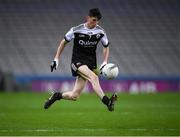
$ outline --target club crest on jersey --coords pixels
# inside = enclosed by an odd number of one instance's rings
[[[98,35],[97,33],[96,38],[99,39],[101,35],[99,33]]]

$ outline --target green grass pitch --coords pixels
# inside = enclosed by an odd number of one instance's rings
[[[180,93],[147,94],[139,94],[135,95],[125,94],[118,94],[118,101],[116,104],[114,112],[109,112],[105,106],[101,102],[99,98],[94,94],[82,94],[78,101],[69,101],[63,100],[55,103],[52,107],[47,110],[44,110],[43,107],[44,102],[49,95],[42,93],[33,93],[27,92],[25,93],[0,93],[0,136],[12,135],[33,136],[62,136],[66,135],[70,136],[81,135],[85,136],[89,135],[94,136],[102,135],[111,136],[123,136],[127,135],[131,136],[134,135],[145,136],[162,135],[167,136],[180,135]]]

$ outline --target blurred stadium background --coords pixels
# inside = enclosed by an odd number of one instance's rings
[[[180,91],[180,35],[180,2],[176,0],[113,0],[109,1],[105,0],[76,0],[78,1],[65,0],[0,0],[0,64],[1,74],[0,78],[1,84],[1,90],[5,90],[9,91],[16,90],[34,90],[45,91],[49,88],[68,88],[72,83],[70,68],[70,62],[72,46],[72,42],[67,46],[60,61],[59,69],[54,73],[50,73],[49,65],[55,54],[58,44],[65,34],[71,27],[84,22],[89,8],[96,7],[100,8],[103,18],[100,24],[106,31],[111,44],[110,61],[118,65],[120,70],[119,78],[115,81],[109,81],[102,82],[103,90],[130,91],[167,91]],[[99,45],[98,52],[98,64],[102,63],[102,49]],[[89,86],[85,89],[92,90]],[[105,82],[109,87],[104,85]]]
[[[119,135],[145,135],[149,136],[154,135],[180,135],[180,102],[179,98],[180,86],[180,0],[0,0],[0,135],[51,135]],[[49,66],[54,57],[57,48],[60,41],[71,27],[79,24],[85,21],[85,17],[89,8],[98,7],[104,16],[100,24],[106,31],[110,41],[110,58],[109,62],[116,63],[119,67],[120,73],[118,78],[114,80],[106,80],[101,77],[101,84],[103,89],[107,92],[112,92],[116,91],[120,93],[114,113],[109,113],[94,94],[83,94],[81,98],[75,103],[63,101],[54,105],[46,111],[42,109],[45,99],[49,96],[48,89],[66,90],[72,88],[74,80],[71,76],[70,65],[72,46],[72,42],[66,47],[60,61],[59,69],[51,74]],[[98,55],[98,64],[100,65],[102,61],[102,49],[100,44],[97,51]],[[86,92],[91,92],[92,88],[89,83],[84,90]],[[158,93],[156,94],[140,94],[142,93]],[[139,93],[134,95],[127,93]],[[19,91],[25,92],[15,93]]]

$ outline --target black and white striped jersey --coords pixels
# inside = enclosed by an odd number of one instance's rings
[[[107,36],[103,28],[98,25],[92,29],[88,29],[84,23],[77,26],[71,28],[65,35],[64,39],[68,42],[72,40],[73,40],[73,47],[72,62],[83,61],[90,62],[96,65],[96,52],[97,44],[98,44],[100,40],[101,42],[104,47],[108,47],[109,43]]]

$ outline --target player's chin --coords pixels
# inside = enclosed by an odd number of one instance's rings
[[[95,23],[91,24],[91,28],[97,27],[95,26],[98,24],[93,24]]]

